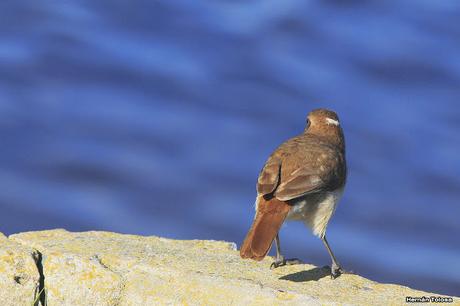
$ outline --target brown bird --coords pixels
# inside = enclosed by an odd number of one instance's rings
[[[241,258],[249,258],[260,261],[267,255],[275,239],[277,253],[275,262],[272,263],[272,267],[282,266],[288,263],[281,254],[279,237],[278,233],[285,219],[303,221],[323,242],[332,260],[331,277],[336,279],[343,271],[336,259],[326,239],[326,229],[331,217],[342,194],[346,181],[345,141],[338,117],[335,112],[325,109],[312,110],[308,115],[306,128],[302,134],[288,140],[282,144],[271,154],[260,173],[257,182],[256,214],[252,225],[240,249]]]

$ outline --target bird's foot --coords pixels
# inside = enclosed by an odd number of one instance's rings
[[[337,264],[332,264],[332,267],[326,266],[322,268],[324,268],[330,270],[331,274],[331,279],[335,279],[341,275],[344,274],[356,274],[352,271],[349,271],[345,270]]]
[[[278,267],[286,265],[286,258],[285,260],[284,256],[277,256],[274,262],[270,265],[270,269],[278,268]]]
[[[331,279],[335,279],[340,276],[343,272],[342,268],[338,265],[333,264],[331,268]]]
[[[276,260],[271,264],[270,269],[272,269],[287,265],[288,265],[302,264],[302,261],[296,258],[288,259],[286,259],[282,256],[278,257],[280,258],[276,258]]]

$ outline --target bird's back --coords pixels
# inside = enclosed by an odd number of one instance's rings
[[[302,134],[288,140],[280,145],[270,156],[267,161],[259,176],[258,184],[262,186],[268,182],[272,183],[270,188],[260,188],[259,193],[266,194],[273,192],[278,199],[285,200],[290,200],[303,195],[320,191],[334,190],[341,187],[344,182],[341,178],[346,175],[346,167],[344,154],[333,145],[332,145],[320,137],[310,134]],[[267,179],[269,173],[270,180]]]

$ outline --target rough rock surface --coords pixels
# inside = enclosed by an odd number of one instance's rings
[[[3,306],[9,294],[18,296],[16,301],[28,301],[14,305],[31,305],[39,275],[38,270],[33,260],[33,254],[43,254],[39,264],[43,266],[42,282],[45,288],[47,305],[153,305],[159,304],[216,305],[403,305],[407,296],[419,297],[436,295],[397,285],[380,284],[356,275],[343,275],[335,280],[331,280],[327,271],[308,264],[287,266],[273,270],[269,269],[272,258],[267,258],[261,262],[241,260],[233,243],[195,240],[184,241],[153,237],[145,237],[104,232],[91,232],[73,233],[62,230],[45,231],[14,234],[8,239],[1,237],[0,254],[0,271],[11,262],[7,275],[0,274],[0,300]],[[14,284],[14,275],[23,275],[23,284]],[[19,290],[8,292],[15,286],[21,286]],[[454,298],[454,304],[460,304],[460,298]]]
[[[39,256],[38,252],[31,248],[14,242],[8,239],[0,232],[0,305],[32,305],[38,292],[40,276],[35,260],[38,260]]]

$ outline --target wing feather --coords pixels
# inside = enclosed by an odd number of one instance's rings
[[[281,201],[285,201],[293,199],[312,192],[319,191],[325,183],[321,177],[315,173],[305,172],[309,170],[304,168],[303,169],[292,176],[286,181],[279,185],[275,192],[275,197]]]
[[[335,182],[339,167],[339,160],[334,151],[325,149],[320,153],[316,150],[306,150],[302,152],[305,156],[294,156],[285,158],[281,167],[281,177],[280,182],[274,193],[275,197],[282,201],[290,200],[311,193],[336,187]]]
[[[270,157],[261,171],[258,178],[257,189],[258,194],[266,195],[271,193],[275,190],[278,185],[280,177],[280,173],[281,163],[278,158]]]

